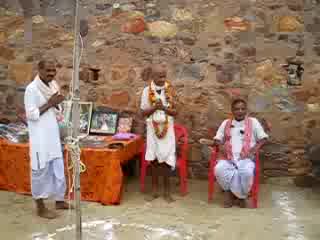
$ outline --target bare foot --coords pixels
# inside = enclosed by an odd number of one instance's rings
[[[239,207],[242,208],[247,208],[246,200],[244,199],[239,199]]]
[[[65,210],[74,209],[74,206],[68,203],[63,201],[62,203],[62,201],[60,202],[57,201],[56,204],[56,209],[59,210]]]
[[[160,195],[157,193],[152,193],[151,195],[147,195],[145,198],[145,200],[150,202],[158,198],[159,198]]]
[[[224,208],[231,208],[233,205],[233,196],[231,192],[225,192],[224,195]]]
[[[37,211],[37,215],[40,217],[48,219],[53,219],[57,218],[57,214],[53,211],[50,210],[46,208],[44,208],[42,209]]]
[[[167,203],[171,203],[175,201],[175,199],[172,199],[174,198],[170,195],[172,194],[166,194],[164,195],[164,199]]]

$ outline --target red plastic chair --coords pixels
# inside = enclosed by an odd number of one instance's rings
[[[214,169],[217,163],[217,155],[219,150],[218,147],[214,147],[211,154],[211,157],[209,165],[209,172],[208,174],[209,178],[208,195],[208,199],[209,203],[212,200],[214,191],[214,186],[216,178],[214,174]],[[260,163],[259,154],[260,150],[258,147],[256,154],[255,168],[255,172],[254,181],[251,190],[251,192],[253,207],[256,208],[258,207],[258,199],[259,187],[260,167]]]
[[[188,191],[187,186],[187,164],[188,142],[188,134],[186,129],[183,125],[175,124],[174,126],[176,141],[179,146],[180,152],[179,150],[179,155],[177,158],[177,164],[176,166],[178,170],[179,168],[180,182],[180,191],[182,195],[186,195]],[[145,180],[147,169],[149,162],[145,160],[146,144],[144,144],[141,153],[141,160],[140,181],[140,188],[141,192],[145,192]]]

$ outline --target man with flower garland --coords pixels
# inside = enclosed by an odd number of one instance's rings
[[[219,150],[218,161],[214,171],[217,181],[224,191],[225,192],[224,205],[226,207],[231,207],[235,202],[239,203],[240,207],[247,207],[249,203],[247,199],[253,183],[255,164],[254,160],[257,149],[265,143],[268,137],[260,123],[256,118],[248,117],[247,112],[247,103],[242,99],[236,99],[232,102],[231,107],[233,117],[224,121],[219,128],[213,141],[211,140],[201,139],[200,143],[219,146]]]
[[[150,201],[159,197],[158,188],[158,178],[161,173],[164,179],[164,199],[169,203],[173,201],[170,191],[170,171],[176,167],[176,146],[174,128],[174,117],[177,113],[173,101],[173,88],[167,80],[167,72],[165,66],[159,64],[151,67],[149,77],[150,84],[143,91],[141,99],[141,109],[144,117],[146,117],[147,135],[145,160],[151,162],[152,174],[152,195]]]

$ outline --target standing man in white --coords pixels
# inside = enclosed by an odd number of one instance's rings
[[[56,73],[56,65],[54,60],[45,59],[40,61],[38,65],[38,74],[32,82],[27,86],[24,100],[25,104],[25,108],[28,125],[30,144],[31,170],[31,183],[32,195],[36,203],[37,211],[37,215],[44,218],[52,219],[57,217],[56,213],[46,208],[44,203],[44,199],[54,196],[56,201],[56,209],[69,209],[70,207],[64,200],[66,185],[64,170],[64,164],[62,147],[60,139],[58,120],[61,115],[61,109],[59,105],[65,98],[59,92],[59,88],[57,84],[54,80]]]
[[[152,171],[152,187],[153,193],[150,200],[152,200],[159,197],[158,190],[158,178],[160,174],[163,175],[164,181],[164,199],[169,203],[173,201],[170,191],[170,171],[176,167],[176,142],[174,128],[174,117],[177,113],[175,108],[173,88],[167,80],[167,71],[165,67],[159,64],[160,65],[155,65],[151,68],[150,79],[149,78],[150,84],[143,91],[141,99],[141,109],[146,120],[147,130],[146,152],[145,161],[151,161]]]

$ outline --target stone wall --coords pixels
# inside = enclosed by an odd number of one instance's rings
[[[176,121],[187,126],[190,136],[189,168],[191,177],[207,178],[208,149],[198,143],[199,138],[211,136],[223,119],[230,115],[230,101],[238,95],[248,99],[251,113],[271,127],[271,142],[263,151],[262,158],[265,177],[282,176],[302,176],[312,173],[312,164],[305,153],[306,147],[319,143],[320,109],[320,16],[320,1],[304,0],[253,1],[217,0],[178,0],[144,1],[140,0],[118,1],[122,9],[119,14],[112,14],[111,0],[99,1],[85,1],[82,10],[82,18],[89,27],[88,35],[83,38],[84,48],[81,63],[81,96],[83,101],[92,101],[99,105],[106,105],[117,109],[138,112],[140,95],[143,88],[147,83],[142,74],[144,68],[152,62],[165,61],[169,70],[169,78],[177,89],[179,106],[179,115]],[[16,90],[30,82],[35,73],[35,65],[42,54],[57,56],[59,70],[57,80],[67,94],[72,74],[72,56],[73,44],[72,19],[67,12],[68,8],[60,11],[58,0],[56,5],[48,7],[46,14],[50,17],[35,17],[25,20],[23,16],[10,11],[1,10],[0,30],[0,115],[7,118],[16,118],[16,109],[23,101],[21,92]],[[302,85],[298,87],[291,87],[287,85],[288,74],[282,65],[289,61],[302,62],[305,70],[302,79]],[[142,133],[144,128],[142,118],[136,113],[135,131]],[[100,70],[96,79],[94,72]]]

